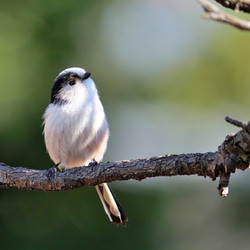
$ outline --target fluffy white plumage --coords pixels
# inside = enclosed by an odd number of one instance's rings
[[[90,162],[95,161],[100,162],[106,150],[109,133],[108,125],[103,107],[98,94],[94,81],[90,78],[90,74],[83,69],[74,67],[62,71],[57,77],[52,88],[51,98],[51,102],[46,109],[44,116],[44,135],[46,147],[51,159],[61,169],[65,169],[82,166],[87,166]],[[111,221],[116,225],[121,223],[125,225],[127,218],[120,205],[113,194],[108,185],[106,183],[95,186],[100,197],[106,213]]]
[[[81,79],[77,79],[74,86],[67,85],[61,89],[59,94],[61,99],[69,101],[64,105],[59,105],[52,103],[46,109],[44,116],[44,133],[46,146],[51,159],[56,163],[60,163],[60,168],[70,168],[87,165],[94,159],[98,162],[101,161],[105,152],[109,133],[108,126],[103,107],[100,101],[94,81],[90,78],[87,78],[82,85]],[[61,72],[59,76],[69,71],[72,72],[81,73],[80,68],[72,68]]]

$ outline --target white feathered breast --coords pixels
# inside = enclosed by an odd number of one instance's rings
[[[47,108],[43,117],[44,119],[44,135],[46,147],[51,159],[53,160],[55,164],[60,163],[61,167],[69,168],[87,165],[94,159],[97,161],[101,161],[105,152],[109,134],[108,126],[103,107],[100,100],[93,80],[89,78],[82,83],[79,79],[74,86],[67,85],[61,89],[59,94],[61,99],[65,100],[65,103],[61,105],[51,103]]]

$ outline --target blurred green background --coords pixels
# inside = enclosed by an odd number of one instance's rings
[[[147,0],[123,1],[67,0],[63,1],[21,0],[0,1],[0,108],[0,161],[12,166],[45,169],[53,165],[46,152],[42,134],[42,115],[49,101],[50,89],[57,74],[67,67],[76,66],[82,67],[91,72],[97,86],[109,121],[111,134],[104,161],[120,160],[176,153],[215,151],[226,135],[238,130],[223,121],[226,115],[245,121],[249,121],[250,60],[250,33],[239,31],[226,25],[200,19],[202,9],[196,1],[175,1]],[[111,183],[129,218],[127,227],[116,228],[109,222],[94,188],[90,187],[64,192],[47,192],[10,189],[0,191],[0,232],[2,249],[174,249],[249,249],[250,217],[248,207],[250,200],[249,171],[238,172],[232,176],[229,197],[225,199],[219,197],[216,187],[219,183],[198,176],[148,179],[141,182],[132,181]]]

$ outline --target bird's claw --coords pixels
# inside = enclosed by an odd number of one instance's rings
[[[57,164],[53,166],[53,167],[48,169],[47,174],[48,179],[51,180],[54,176],[57,171],[57,168],[60,163]]]
[[[50,180],[54,177],[56,170],[57,169],[53,167],[49,169],[48,168],[47,175],[48,179]]]
[[[92,168],[98,164],[98,162],[94,160],[88,164],[88,167]]]

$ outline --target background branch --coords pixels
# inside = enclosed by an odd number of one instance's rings
[[[250,13],[250,0],[216,0],[216,2],[220,3],[222,5],[227,8],[229,8],[236,11],[242,11],[248,13]]]
[[[11,167],[1,163],[0,166],[0,186],[4,188],[14,187],[31,190],[41,190],[48,191],[65,190],[83,187],[84,186],[94,186],[100,183],[107,182],[130,180],[128,179],[141,180],[151,177],[164,176],[189,175],[197,175],[212,178],[213,181],[220,175],[219,193],[223,196],[227,196],[230,174],[234,172],[236,168],[243,170],[249,167],[250,155],[250,143],[249,124],[240,122],[227,117],[225,120],[232,124],[242,127],[243,129],[235,134],[228,135],[223,143],[218,147],[218,151],[215,152],[188,154],[157,156],[156,157],[126,161],[102,163],[92,167],[83,167],[67,170],[63,172],[56,172],[53,180],[48,180],[47,175],[47,170],[37,170],[18,167]]]
[[[220,22],[226,23],[239,29],[244,30],[250,30],[250,22],[231,15],[224,12],[214,4],[206,0],[198,0],[201,4],[206,13],[201,16],[204,18],[214,20]],[[225,1],[220,1],[223,2],[227,2]]]

